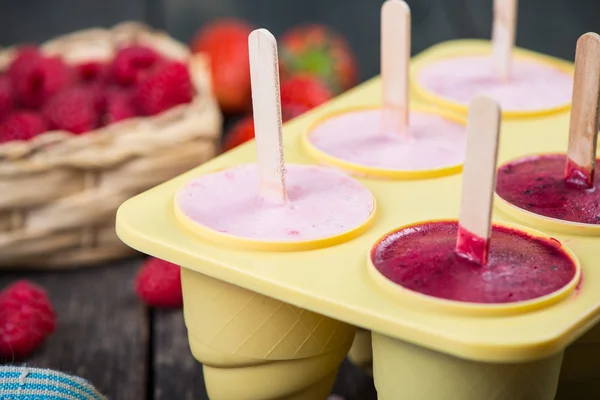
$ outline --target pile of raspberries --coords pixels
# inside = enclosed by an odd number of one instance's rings
[[[53,130],[63,130],[77,135],[133,117],[155,115],[178,105],[191,102],[195,93],[187,66],[181,62],[170,60],[148,47],[132,45],[118,50],[112,62],[88,62],[76,65],[66,64],[60,57],[44,55],[36,46],[24,46],[19,49],[7,69],[0,74],[0,143],[18,140],[28,140],[46,131]]]

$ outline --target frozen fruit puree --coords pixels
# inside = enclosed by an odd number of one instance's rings
[[[288,200],[286,204],[273,203],[262,199],[258,192],[258,172],[255,164],[247,164],[198,177],[181,189],[178,193],[176,199],[180,211],[190,219],[203,226],[222,233],[250,239],[270,241],[301,241],[318,239],[333,236],[347,232],[367,222],[374,210],[374,200],[370,191],[355,180],[335,170],[314,166],[288,165],[286,177]]]
[[[493,226],[488,264],[483,266],[457,254],[455,250],[458,226],[457,221],[436,221],[408,227],[392,233],[383,238],[371,251],[371,259],[374,266],[384,277],[405,288],[423,294],[443,299],[475,303],[507,303],[530,300],[549,294],[567,285],[576,275],[576,266],[571,258],[561,248],[557,241],[531,236],[526,233],[502,226]]]
[[[345,113],[330,118],[315,127],[308,137],[314,147],[331,156],[358,165],[394,170],[424,170],[440,168],[462,164],[465,152],[466,130],[464,125],[434,114],[415,112],[410,112],[410,137],[399,132],[384,131],[382,123],[382,109],[371,109]]]
[[[574,222],[592,224],[600,224],[600,185],[597,178],[595,185],[590,189],[581,188],[566,184],[564,179],[566,160],[566,155],[554,154],[550,155],[528,157],[503,165],[498,169],[496,192],[501,198],[519,208],[541,215],[557,219]],[[595,172],[596,177],[600,177],[600,165],[597,162]]]
[[[492,58],[488,56],[464,56],[441,60],[423,67],[417,77],[417,81],[422,87],[436,95],[446,99],[463,104],[467,104],[475,97],[479,95],[485,95],[495,99],[499,102],[503,110],[514,111],[533,111],[565,106],[571,102],[573,80],[572,76],[550,65],[517,57],[513,58],[511,73],[507,80],[500,79],[492,66]]]

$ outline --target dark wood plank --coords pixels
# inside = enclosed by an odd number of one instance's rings
[[[0,288],[18,279],[29,279],[41,285],[48,291],[58,316],[57,330],[46,343],[27,363],[31,366],[49,368],[80,376],[88,380],[110,399],[142,400],[146,398],[148,347],[148,314],[145,308],[137,299],[132,288],[132,282],[140,260],[130,260],[80,270],[31,273],[1,273],[0,278]]]
[[[188,400],[208,400],[204,384],[201,364],[194,359],[189,348],[187,337],[187,332],[184,322],[183,314],[181,310],[168,311],[164,310],[155,310],[153,314],[153,329],[152,333],[153,351],[153,360],[154,400],[169,400],[173,399]]]

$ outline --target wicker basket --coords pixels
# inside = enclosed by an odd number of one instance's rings
[[[220,136],[222,118],[210,88],[209,61],[200,55],[191,55],[186,47],[162,33],[150,31],[146,26],[135,23],[124,23],[109,29],[91,29],[60,37],[43,45],[44,52],[59,54],[69,63],[92,59],[111,59],[117,46],[130,42],[144,43],[171,58],[187,62],[198,93],[192,103],[179,106],[153,117],[131,119],[79,136],[60,131],[47,132],[29,142],[13,142],[0,145],[0,268],[60,268],[75,267],[125,256],[134,252],[116,238],[114,227],[115,212],[119,205],[128,198],[175,176],[211,158],[216,154]],[[5,68],[12,56],[14,50],[8,49],[0,52],[0,69]]]

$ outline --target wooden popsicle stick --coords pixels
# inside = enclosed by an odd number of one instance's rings
[[[259,194],[262,198],[279,203],[287,202],[287,193],[285,179],[286,170],[284,161],[280,96],[278,57],[276,40],[270,32],[264,29],[256,29],[249,36],[249,51],[253,110],[257,156],[257,163],[259,178]]]
[[[396,132],[408,134],[409,116],[409,101],[408,78],[411,38],[410,34],[411,28],[411,21],[410,10],[407,4],[401,0],[386,0],[381,9],[381,65],[383,116],[383,132]]]
[[[469,108],[467,130],[467,147],[463,171],[462,194],[459,221],[459,228],[456,249],[457,253],[482,265],[486,265],[491,231],[491,217],[496,178],[496,170],[500,125],[500,107],[494,100],[480,96],[472,101]]]
[[[571,186],[589,188],[594,185],[594,172],[596,164],[596,152],[598,136],[599,103],[600,95],[600,36],[595,33],[586,33],[578,39],[576,48],[574,82],[573,87],[571,115],[566,167],[565,168],[565,181]]]
[[[510,74],[512,55],[512,51],[515,43],[517,16],[518,0],[494,0],[494,7],[492,33],[492,61],[497,73],[501,79],[507,79]]]

